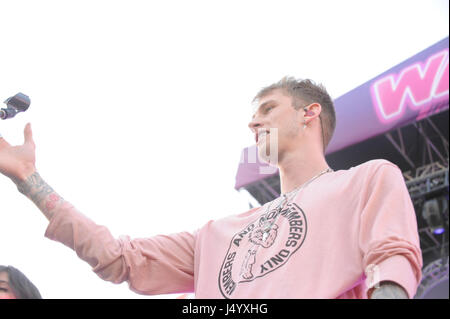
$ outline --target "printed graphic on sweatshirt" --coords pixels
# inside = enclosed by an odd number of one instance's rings
[[[298,205],[294,203],[290,203],[281,211],[278,209],[274,209],[263,215],[233,236],[230,245],[223,262],[218,279],[220,291],[225,298],[230,298],[239,284],[247,284],[276,270],[285,264],[295,252],[297,252],[303,243],[307,232],[307,225],[304,213]],[[288,229],[289,231],[280,232],[281,229]]]

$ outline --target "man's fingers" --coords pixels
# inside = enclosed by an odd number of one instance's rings
[[[27,123],[24,130],[24,135],[25,143],[30,143],[34,144],[33,137],[32,138],[32,133],[31,124],[29,123]]]
[[[34,142],[32,136],[31,124],[29,123],[27,123],[24,130],[24,136],[25,140],[24,144],[26,143],[30,143],[34,146]],[[0,136],[0,149],[11,146],[4,138]]]

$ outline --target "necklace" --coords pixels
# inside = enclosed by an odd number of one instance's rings
[[[285,205],[296,197],[300,190],[308,185],[323,174],[334,171],[330,168],[327,168],[303,184],[291,191],[282,195],[282,199],[275,209],[276,211],[271,222],[268,219],[272,206],[275,202],[275,200],[271,202],[266,211],[259,219],[259,223],[250,233],[249,240],[253,245],[249,247],[240,271],[239,275],[242,280],[247,281],[255,276],[252,273],[252,268],[256,261],[256,255],[260,248],[262,246],[266,248],[271,246],[277,236],[277,231],[278,225],[275,224]]]
[[[306,182],[288,193],[282,194],[283,199],[280,204],[276,207],[277,212],[276,212],[272,222],[268,223],[269,224],[264,227],[262,237],[263,241],[265,241],[269,235],[269,233],[274,225],[286,204],[294,199],[300,190],[308,185],[313,181],[322,175],[329,172],[333,172],[333,169],[332,169],[328,167],[328,168],[324,170],[318,174],[314,176]],[[264,215],[265,215],[266,219],[274,202],[272,202],[269,206]],[[295,194],[291,196],[290,197],[288,201],[288,195],[289,195],[293,193]]]

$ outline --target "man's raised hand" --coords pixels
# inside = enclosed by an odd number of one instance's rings
[[[16,146],[11,146],[4,138],[0,137],[0,173],[12,179],[16,183],[24,180],[36,171],[35,164],[35,144],[33,140],[31,126],[29,122],[25,127],[24,132],[24,144]]]

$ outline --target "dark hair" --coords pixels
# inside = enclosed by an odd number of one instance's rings
[[[321,84],[315,84],[312,80],[306,79],[302,80],[298,80],[293,77],[285,76],[279,82],[275,83],[260,90],[253,100],[254,101],[263,97],[269,94],[276,89],[281,89],[292,97],[293,107],[298,110],[300,108],[312,103],[316,103],[320,104],[322,108],[322,112],[319,117],[321,122],[322,130],[323,148],[324,152],[333,135],[336,124],[336,116],[333,102],[325,87]]]
[[[0,272],[7,272],[9,279],[9,284],[16,298],[21,299],[42,299],[41,295],[39,291],[36,287],[22,272],[15,268],[11,266],[4,266],[0,265]]]

